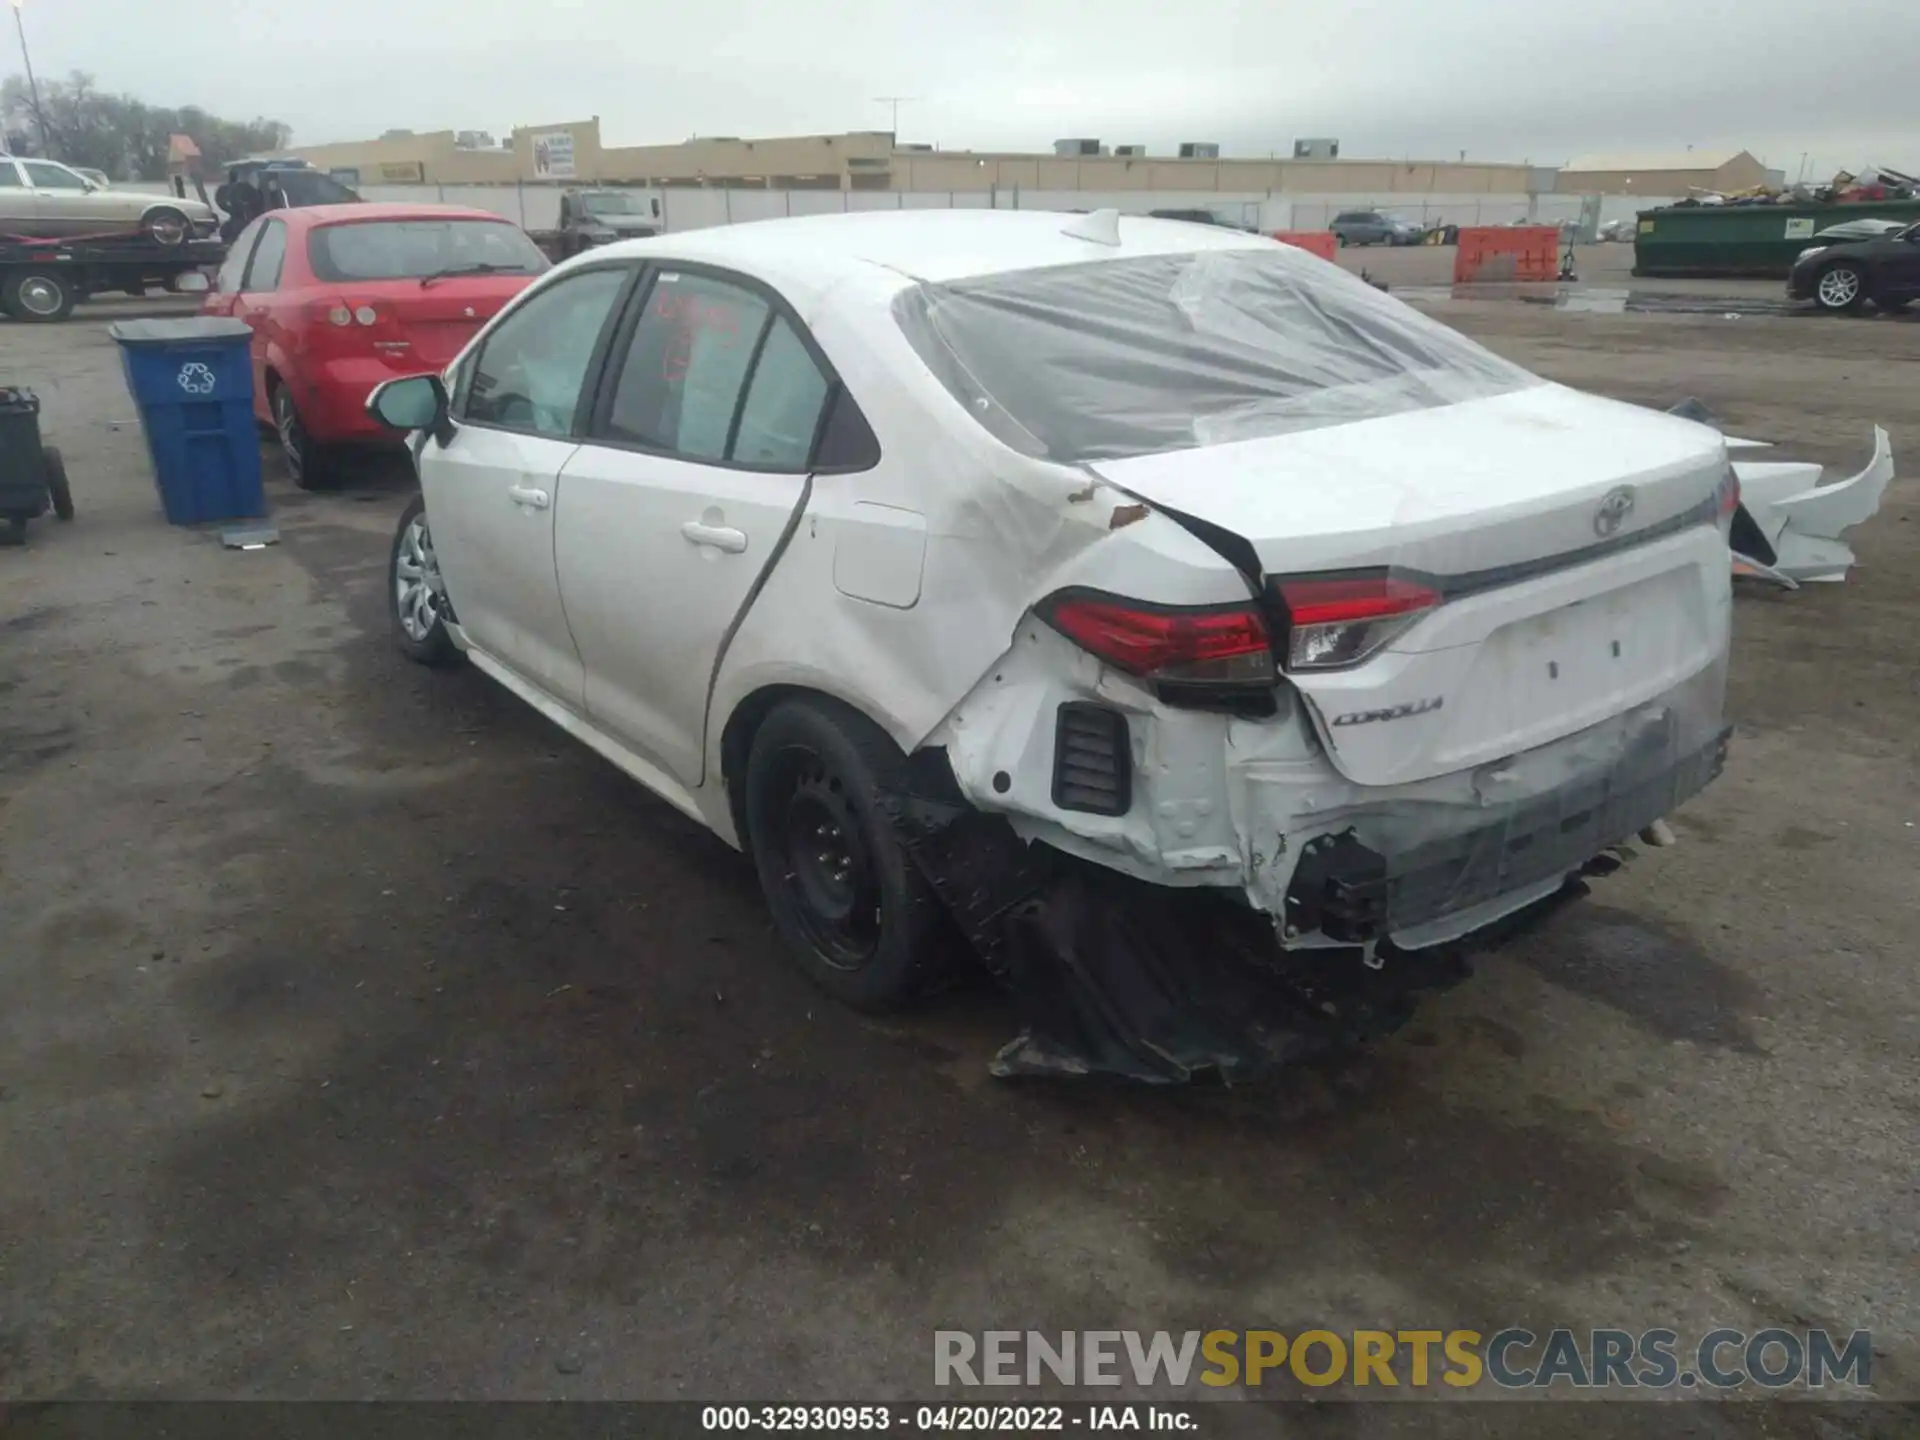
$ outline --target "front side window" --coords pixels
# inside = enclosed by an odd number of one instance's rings
[[[324,282],[341,283],[496,273],[544,273],[550,263],[525,232],[507,221],[463,220],[350,221],[313,229],[308,242],[309,259],[316,277]]]
[[[86,183],[81,177],[62,166],[46,162],[24,161],[22,164],[32,185],[36,188],[46,190],[66,190],[84,192],[87,188]]]
[[[0,156],[0,189],[13,189],[22,188],[22,182],[17,168],[14,161]]]
[[[1530,373],[1336,267],[1288,246],[1125,258],[1006,273],[903,290],[893,305],[896,319],[920,357],[966,411],[1012,448],[1064,464],[1116,459],[1309,430],[1502,394],[1542,383]]]
[[[484,341],[474,365],[462,415],[469,422],[542,435],[563,436],[572,434],[584,384],[597,344],[631,272],[623,266],[572,274],[532,297],[509,313]]]

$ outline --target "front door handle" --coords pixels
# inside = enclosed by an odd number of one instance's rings
[[[547,490],[514,484],[508,488],[508,496],[514,503],[534,509],[546,509],[550,504],[550,496]]]
[[[744,552],[748,545],[748,537],[744,532],[730,527],[711,525],[696,521],[690,521],[681,526],[681,532],[688,541],[698,546],[706,546],[728,553],[736,554]]]

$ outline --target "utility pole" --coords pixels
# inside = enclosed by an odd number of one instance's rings
[[[891,133],[897,141],[899,108],[902,103],[915,103],[920,97],[889,95],[874,98],[874,102],[891,106]],[[15,0],[16,6],[20,0]]]
[[[15,15],[16,26],[36,124],[39,131],[42,154],[51,159],[51,149],[48,131],[24,32],[23,11],[24,0],[11,0]]]

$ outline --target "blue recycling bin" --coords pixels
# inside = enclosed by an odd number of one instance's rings
[[[126,380],[139,411],[166,518],[176,526],[265,515],[259,440],[252,409],[251,331],[244,322],[222,316],[120,321],[108,331],[120,347]]]

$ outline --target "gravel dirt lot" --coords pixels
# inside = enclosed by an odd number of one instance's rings
[[[1880,1395],[1920,1398],[1920,886],[1919,483],[1897,479],[1845,585],[1740,597],[1730,706],[1739,734],[1726,777],[1678,816],[1679,847],[1646,853],[1354,1064],[1249,1090],[1166,1092],[992,1082],[985,1063],[1013,1021],[985,989],[882,1023],[823,1002],[782,962],[748,864],[471,671],[425,673],[391,650],[382,578],[406,477],[378,466],[333,495],[302,495],[267,461],[280,546],[246,554],[162,524],[132,408],[97,313],[60,327],[0,326],[0,381],[35,385],[72,474],[80,516],[0,555],[0,1396],[855,1398],[930,1397],[933,1329],[1673,1326],[1871,1328]],[[1439,301],[1436,313],[1551,378],[1650,404],[1699,395],[1735,429],[1851,471],[1883,423],[1908,469],[1920,463],[1920,322],[1558,313],[1544,306]],[[1914,1434],[1912,1412],[1690,1405],[1690,1434]],[[1278,1434],[1490,1433],[1489,1408],[1318,1405],[1281,1411]],[[1637,1434],[1637,1406],[1589,1403],[1511,1433]],[[1438,260],[1382,250],[1375,273]]]

